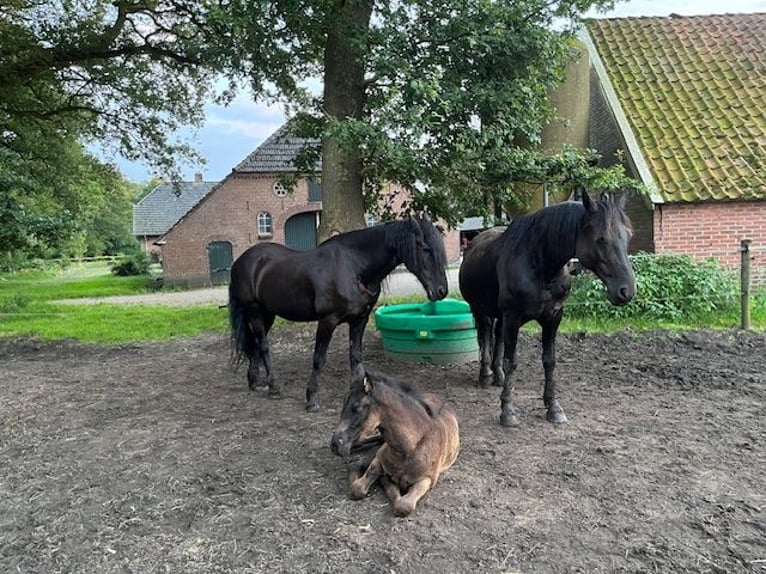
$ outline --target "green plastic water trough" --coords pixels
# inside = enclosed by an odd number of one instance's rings
[[[405,361],[439,364],[455,364],[478,360],[478,346],[474,321],[468,303],[453,299],[445,299],[440,301],[415,304],[387,305],[376,310],[375,317],[376,325],[382,337],[384,352],[389,358]]]

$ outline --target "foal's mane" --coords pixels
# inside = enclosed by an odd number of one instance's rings
[[[425,400],[423,393],[418,389],[410,384],[396,379],[393,379],[378,373],[368,373],[374,380],[375,385],[381,384],[400,397],[404,401],[420,407],[424,409],[430,418],[436,414]]]

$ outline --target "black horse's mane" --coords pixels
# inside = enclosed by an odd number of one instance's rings
[[[551,268],[543,270],[548,274],[555,273],[563,264],[562,259],[568,258],[573,247],[585,209],[584,205],[578,201],[569,201],[544,208],[532,214],[516,217],[506,229],[503,249],[504,253],[515,254],[525,253],[530,255],[538,265],[550,264]],[[590,224],[599,229],[607,229],[616,215],[620,221],[627,224],[627,218],[621,209],[612,201],[606,200],[598,201],[592,200],[595,209],[589,220]]]
[[[568,248],[577,234],[578,228],[584,212],[584,206],[578,202],[564,202],[540,210],[532,214],[515,217],[505,232],[505,249],[513,253],[525,252],[541,248],[550,253],[558,253]]]
[[[399,259],[406,264],[413,265],[415,261],[415,255],[417,251],[417,244],[413,239],[416,234],[422,232],[426,246],[434,252],[436,263],[442,266],[447,266],[446,256],[441,235],[431,221],[425,218],[407,218],[382,224],[385,236],[385,242],[388,247],[395,251]]]
[[[418,250],[417,244],[414,238],[418,233],[422,233],[426,246],[434,252],[436,263],[446,267],[447,261],[442,237],[437,228],[426,218],[406,218],[397,220],[385,222],[374,226],[337,235],[327,239],[319,245],[329,244],[333,242],[352,243],[368,241],[372,234],[383,233],[383,243],[390,249],[395,252],[401,261],[411,266],[415,264],[415,255]]]

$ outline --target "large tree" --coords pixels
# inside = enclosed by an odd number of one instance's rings
[[[365,209],[377,205],[382,181],[396,181],[412,191],[412,209],[425,210],[454,222],[466,212],[490,214],[516,197],[515,181],[590,181],[604,175],[591,169],[591,155],[570,150],[551,156],[533,148],[550,113],[548,94],[558,81],[571,50],[569,38],[581,12],[610,0],[377,0],[85,0],[13,0],[0,7],[0,159],[0,168],[47,154],[52,173],[65,167],[49,149],[72,140],[111,143],[128,158],[141,159],[169,171],[189,148],[171,136],[179,126],[199,123],[214,80],[222,73],[231,83],[219,96],[224,101],[245,86],[255,97],[284,103],[300,134],[321,140],[324,210],[320,238],[363,225]],[[313,168],[317,150],[306,150],[299,167]],[[320,79],[322,93],[312,91],[312,79]]]
[[[253,7],[243,0],[229,2],[219,15],[229,31],[231,50],[222,64],[235,85],[245,73],[255,94],[266,94],[287,103],[298,118],[296,133],[320,139],[325,200],[320,238],[364,224],[364,209],[379,205],[381,183],[395,181],[412,191],[409,208],[431,212],[453,223],[468,212],[493,216],[500,206],[522,203],[515,182],[615,185],[626,183],[620,172],[593,169],[594,155],[586,150],[561,149],[557,154],[545,154],[535,147],[543,127],[551,117],[550,93],[561,80],[565,64],[576,54],[571,39],[581,13],[591,7],[611,4],[601,0],[463,0],[403,0],[386,2],[369,0],[273,1]],[[323,79],[323,95],[315,99],[301,80],[314,73]],[[301,167],[309,172],[316,158],[307,152]]]

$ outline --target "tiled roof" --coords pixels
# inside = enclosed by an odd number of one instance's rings
[[[658,190],[666,202],[691,202],[713,200],[766,199],[766,13],[680,17],[651,17],[587,20],[587,28],[658,186]]]
[[[267,173],[296,172],[294,161],[298,152],[307,144],[319,146],[318,140],[309,140],[291,135],[288,130],[288,124],[285,124],[270,136],[254,151],[250,154],[234,168],[234,172],[254,172]],[[321,159],[316,166],[317,171],[321,171]]]
[[[175,185],[171,183],[163,183],[158,186],[133,207],[133,234],[137,236],[156,236],[164,234],[195,206],[216,186],[219,182],[182,182]]]

